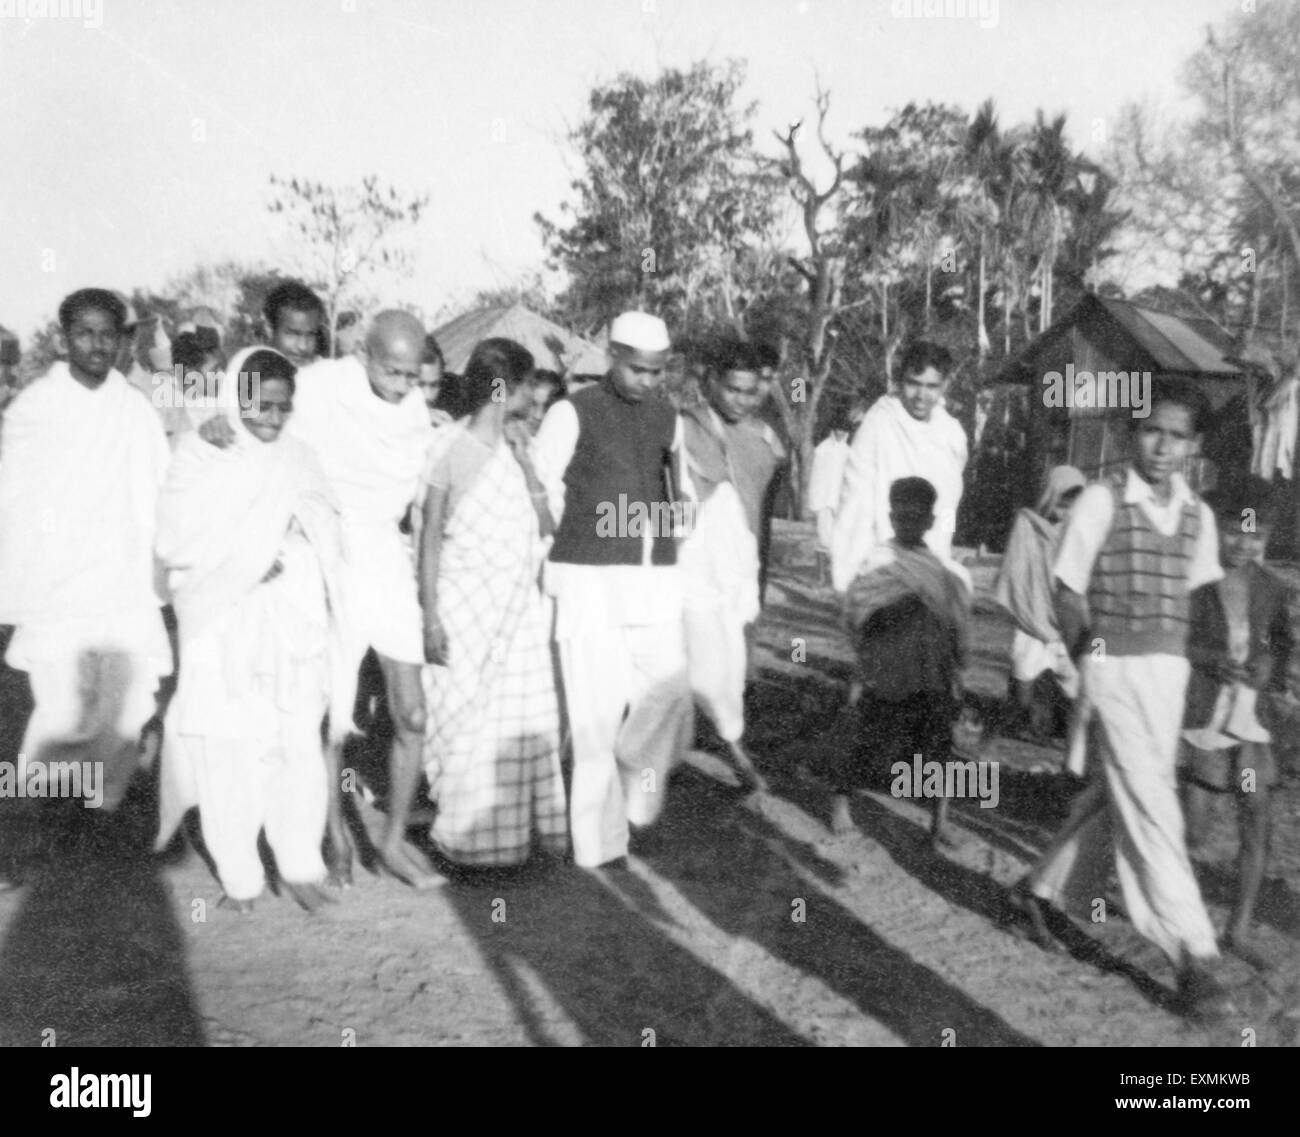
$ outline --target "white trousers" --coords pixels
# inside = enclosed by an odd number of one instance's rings
[[[319,882],[326,874],[320,850],[325,827],[328,789],[320,736],[320,708],[283,718],[278,737],[182,736],[168,744],[177,748],[175,760],[186,762],[186,774],[194,779],[193,793],[199,804],[204,843],[213,859],[224,890],[234,900],[252,900],[262,893],[265,873],[258,849],[258,836],[263,827],[282,880],[298,884]]]
[[[122,652],[88,650],[78,654],[44,656],[26,663],[34,704],[34,708],[26,730],[18,764],[18,777],[25,780],[27,761],[102,761],[100,784],[103,790],[102,808],[112,810],[120,803],[138,763],[138,743],[143,727],[156,712],[155,695],[158,685],[158,667],[156,661]]]
[[[695,701],[713,722],[721,738],[728,743],[739,742],[745,732],[743,700],[747,671],[747,649],[744,621],[733,612],[721,607],[696,608],[688,604],[684,613],[690,684]]]
[[[674,621],[642,625],[587,626],[583,636],[558,640],[574,760],[571,801],[571,825],[575,863],[591,868],[627,854],[630,823],[639,827],[653,824],[663,809],[668,774],[690,742],[693,720],[682,623]]]
[[[1028,883],[1034,894],[1068,911],[1087,913],[1105,890],[1111,856],[1115,859],[1125,907],[1135,928],[1179,966],[1185,954],[1203,960],[1218,956],[1215,934],[1202,901],[1186,850],[1183,818],[1177,794],[1175,763],[1189,669],[1188,660],[1169,655],[1085,658],[1082,670],[1083,712],[1091,714],[1090,778],[1066,821],[1031,874]]]

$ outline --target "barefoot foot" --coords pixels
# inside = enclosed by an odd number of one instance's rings
[[[378,852],[380,866],[396,879],[418,891],[430,889],[445,883],[445,878],[431,871],[422,857],[403,840],[388,840]]]
[[[324,905],[337,903],[337,898],[333,896],[325,889],[314,883],[298,883],[286,881],[281,881],[284,887],[295,901],[307,912],[314,912]]]
[[[350,889],[353,885],[353,847],[348,837],[340,831],[327,835],[324,860],[327,868],[329,886],[342,890]]]
[[[758,771],[751,757],[741,742],[736,741],[728,743],[729,752],[742,786],[749,792],[758,793],[767,793],[769,788],[765,779]]]

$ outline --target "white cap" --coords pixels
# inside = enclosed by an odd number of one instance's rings
[[[610,333],[610,344],[619,344],[639,351],[650,352],[665,352],[670,350],[671,343],[666,325],[660,318],[643,312],[633,311],[623,313],[614,320]]]

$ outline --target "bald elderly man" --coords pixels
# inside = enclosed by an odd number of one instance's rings
[[[575,862],[584,868],[622,867],[632,830],[648,828],[661,813],[668,774],[689,743],[694,721],[685,647],[682,586],[677,565],[677,524],[684,495],[683,426],[672,405],[654,395],[666,369],[670,344],[664,322],[643,312],[622,314],[612,325],[606,378],[549,408],[535,440],[535,462],[558,527],[545,569],[546,587],[557,603],[555,632],[573,748],[571,827]]]
[[[344,608],[350,648],[342,669],[354,697],[338,692],[344,706],[354,703],[356,677],[367,650],[373,647],[381,666],[394,734],[389,767],[390,789],[386,830],[379,849],[382,864],[398,878],[418,888],[437,882],[404,838],[421,767],[426,711],[420,675],[424,660],[421,613],[411,552],[399,528],[413,500],[434,432],[419,386],[426,332],[420,321],[407,312],[388,310],[375,315],[357,355],[313,363],[309,380],[297,386],[286,432],[314,449],[340,502],[346,559]],[[335,884],[351,884],[352,846],[342,819],[340,773],[343,734],[352,724],[332,724],[328,865]],[[223,418],[215,418],[200,429],[204,439],[219,445],[233,435]]]

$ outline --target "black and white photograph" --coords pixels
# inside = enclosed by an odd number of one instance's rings
[[[1300,1046],[1300,0],[0,0],[0,1046],[45,1049],[56,1075],[24,1078],[35,1105],[151,1116],[148,1048],[636,1047],[1106,1048],[1133,1056],[1088,1084],[1104,1112],[1248,1112],[1261,1083],[1211,1059]]]

